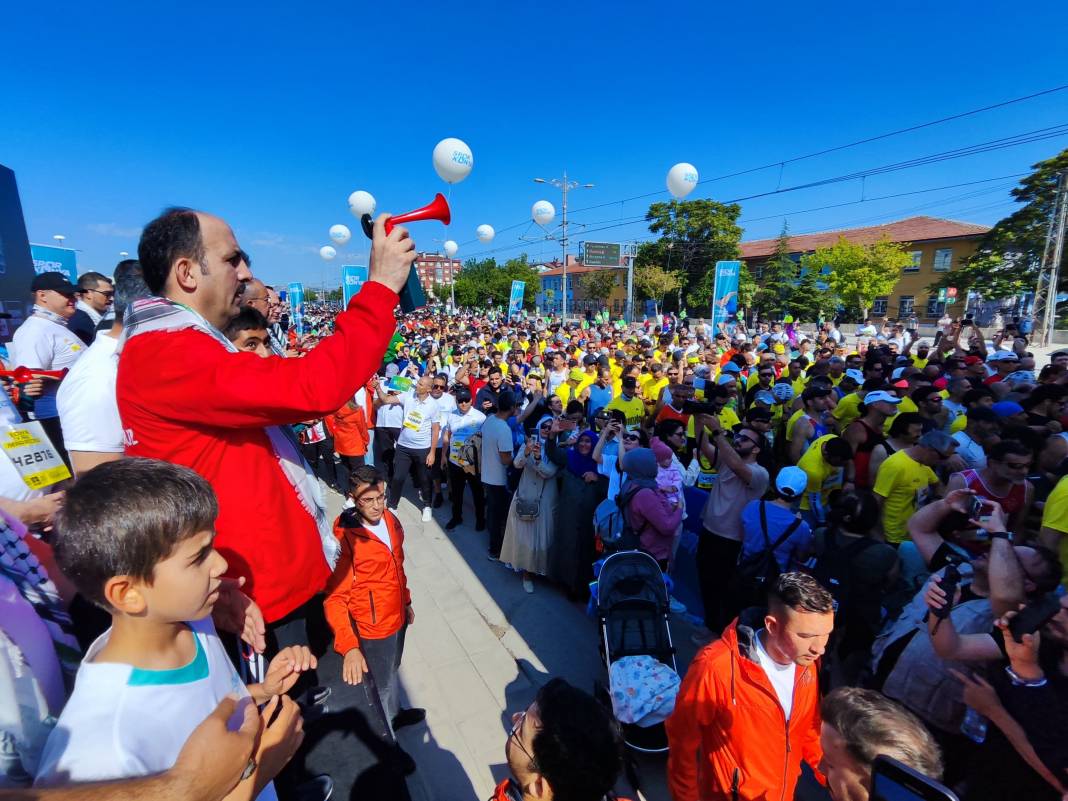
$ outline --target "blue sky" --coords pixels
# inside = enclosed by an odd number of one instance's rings
[[[431,168],[431,150],[442,137],[459,136],[474,150],[475,167],[468,179],[452,188],[453,223],[447,236],[461,242],[460,256],[558,255],[556,242],[524,241],[531,203],[544,197],[559,207],[559,193],[531,181],[563,173],[597,186],[571,195],[572,240],[629,241],[650,237],[644,223],[617,224],[642,215],[650,201],[665,199],[664,174],[677,161],[693,162],[704,179],[763,165],[1068,83],[1067,51],[1037,38],[1041,31],[1065,30],[1068,14],[1063,1],[1008,5],[993,2],[768,4],[674,3],[275,3],[179,3],[17,4],[6,9],[0,56],[0,162],[16,171],[31,241],[48,243],[57,232],[79,251],[79,267],[110,271],[122,250],[135,253],[139,227],[167,204],[190,205],[227,218],[265,281],[336,285],[339,264],[365,262],[366,243],[345,202],[355,188],[373,192],[380,210],[406,211],[447,189]],[[990,224],[1011,210],[1010,179],[811,212],[819,206],[1012,175],[1068,146],[1068,134],[1056,138],[877,176],[742,202],[746,239],[776,236],[785,217],[794,233],[870,224],[920,213]],[[1068,122],[1068,90],[983,114],[784,166],[700,185],[692,197],[739,198]],[[355,236],[329,265],[317,256],[332,223],[347,223]],[[446,230],[434,222],[412,227],[419,249],[438,250]],[[503,230],[489,246],[476,242],[473,229],[483,222]],[[621,203],[652,191],[660,195]]]

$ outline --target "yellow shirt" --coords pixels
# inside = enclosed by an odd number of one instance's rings
[[[793,389],[795,397],[800,396],[807,384],[807,380],[803,375],[791,381],[791,385]]]
[[[928,498],[932,486],[938,484],[938,478],[931,468],[916,461],[903,450],[890,455],[880,466],[875,479],[874,492],[884,498],[882,521],[887,540],[894,543],[900,543],[908,538],[907,521]]]
[[[1058,549],[1064,572],[1063,580],[1068,581],[1068,480],[1062,478],[1053,489],[1046,502],[1042,517],[1041,524],[1042,528],[1049,528],[1061,533],[1058,543]]]
[[[801,510],[812,510],[810,496],[819,492],[821,506],[826,506],[831,492],[842,487],[844,480],[844,468],[831,466],[826,460],[822,452],[823,444],[837,435],[829,434],[818,438],[812,442],[797,464],[806,473],[808,480],[805,494],[802,498],[800,506]]]
[[[913,366],[921,370],[927,366],[929,359],[922,359],[917,356],[911,356]]]
[[[735,411],[729,407],[724,407],[717,417],[724,431],[733,431],[733,427],[741,422],[739,417]],[[696,438],[696,433],[694,421],[695,416],[691,416],[688,423],[687,430],[687,436],[690,438]]]
[[[644,389],[644,397],[648,404],[654,405],[658,399],[660,391],[670,383],[666,377],[656,381],[652,381],[647,384]]]
[[[915,403],[909,396],[905,396],[897,407],[897,411],[895,415],[888,417],[884,423],[883,431],[884,435],[888,435],[893,421],[898,414],[909,412],[910,413],[918,412],[918,407]]]
[[[950,434],[952,434],[964,430],[967,424],[967,417],[966,413],[962,413],[954,419],[950,427]]]
[[[837,404],[831,415],[838,421],[839,427],[839,431],[844,431],[846,427],[860,417],[859,404],[863,401],[856,392],[845,395]]]
[[[645,405],[638,396],[628,400],[620,394],[615,397],[606,405],[605,409],[610,410],[614,410],[618,409],[624,413],[626,417],[626,426],[628,430],[635,430],[640,427],[645,413]]]
[[[794,426],[801,417],[805,415],[805,411],[803,407],[794,412],[787,421],[785,431],[786,440],[788,441],[791,439]]]

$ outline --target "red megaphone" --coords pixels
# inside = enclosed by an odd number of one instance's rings
[[[388,236],[396,225],[421,220],[440,220],[444,225],[449,225],[451,221],[451,212],[445,197],[438,193],[430,204],[418,209],[402,214],[390,217],[385,223],[385,231]],[[365,214],[361,218],[362,226],[367,237],[373,239],[373,223],[370,216]]]
[[[7,378],[11,378],[17,383],[27,383],[36,378],[43,378],[53,380],[61,380],[68,372],[67,368],[53,371],[38,369],[33,369],[22,366],[18,366],[13,370],[0,370],[0,377]]]

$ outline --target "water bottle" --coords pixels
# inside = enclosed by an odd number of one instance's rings
[[[973,741],[980,744],[984,742],[986,737],[988,726],[988,720],[972,708],[967,706],[966,712],[961,725],[961,733]]]

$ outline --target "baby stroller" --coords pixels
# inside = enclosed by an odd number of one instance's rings
[[[663,753],[669,749],[663,722],[672,710],[680,681],[668,623],[669,603],[668,592],[663,575],[655,559],[647,553],[632,550],[614,553],[604,560],[597,578],[597,610],[601,626],[603,656],[609,672],[610,691],[613,710],[622,727],[624,739],[629,747],[642,753]]]

